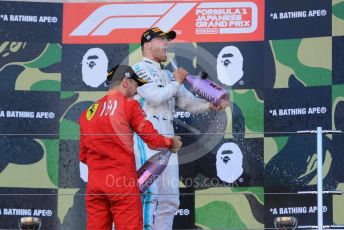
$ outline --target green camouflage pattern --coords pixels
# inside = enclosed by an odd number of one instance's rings
[[[331,85],[332,81],[331,75],[332,65],[332,41],[331,37],[322,37],[320,38],[314,38],[279,40],[270,41],[271,47],[272,45],[276,67],[276,79],[274,88],[289,88],[289,79],[293,74],[300,83],[306,87]]]
[[[339,36],[344,35],[344,1],[342,0],[332,0],[332,35],[335,36]]]
[[[265,227],[262,219],[254,216],[263,217],[262,213],[264,213],[264,190],[262,187],[230,188],[211,188],[209,189],[196,191],[195,198],[196,202],[195,205],[196,211],[195,220],[195,224],[203,229],[261,229]]]

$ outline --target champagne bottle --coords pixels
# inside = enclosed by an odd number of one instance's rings
[[[141,193],[144,193],[152,183],[156,180],[159,175],[163,172],[167,165],[171,155],[171,152],[168,150],[164,150],[157,153],[148,159],[141,168],[137,171],[139,188]]]
[[[212,81],[206,78],[206,76],[201,77],[199,76],[192,75],[188,75],[186,76],[186,80],[191,86],[193,91],[207,100],[213,103],[214,104],[219,104],[221,100],[228,100],[229,95],[227,91]],[[173,70],[176,70],[178,67],[176,63],[173,58],[170,58],[170,62],[172,66]]]
[[[197,76],[191,75],[187,75],[186,78],[187,82],[191,85],[193,91],[199,95],[203,97],[214,104],[218,104],[223,98],[224,100],[228,99],[228,92],[220,86],[208,79]]]

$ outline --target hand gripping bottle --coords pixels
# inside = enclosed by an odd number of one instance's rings
[[[139,188],[141,193],[144,193],[148,188],[164,170],[166,167],[172,153],[168,150],[163,150],[154,155],[147,160],[141,168],[137,171]]]
[[[191,86],[193,91],[199,95],[203,97],[214,104],[218,104],[222,99],[228,100],[228,92],[220,86],[213,82],[208,79],[207,80],[207,76],[208,75],[203,72],[203,76],[188,75],[186,76],[186,80]],[[178,69],[176,62],[171,58],[170,57],[170,62],[174,70]]]

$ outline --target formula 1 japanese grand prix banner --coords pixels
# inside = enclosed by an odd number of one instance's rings
[[[318,126],[328,129],[344,130],[344,0],[269,0],[193,1],[125,1],[109,3],[42,3],[1,1],[0,9],[0,112],[0,229],[15,229],[21,216],[34,216],[42,218],[44,229],[85,229],[86,220],[84,171],[79,168],[79,117],[82,111],[104,95],[108,89],[104,85],[107,70],[120,63],[133,65],[142,59],[140,36],[147,28],[158,26],[164,31],[175,30],[178,36],[171,44],[169,51],[179,65],[194,75],[206,70],[210,79],[229,91],[230,107],[223,111],[194,114],[176,107],[174,125],[176,133],[182,134],[183,148],[179,151],[181,204],[175,216],[174,229],[253,229],[274,228],[274,218],[280,216],[296,216],[300,225],[316,225],[317,205],[315,195],[300,195],[298,191],[315,191],[317,181],[316,136],[312,134],[302,135],[295,133],[300,130],[314,130]],[[325,190],[344,190],[343,150],[344,134],[323,135],[323,181]],[[324,200],[324,225],[343,224],[344,195],[325,195]],[[165,62],[164,69],[172,70],[171,63]]]

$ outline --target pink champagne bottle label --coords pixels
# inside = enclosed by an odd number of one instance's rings
[[[146,169],[143,173],[138,180],[139,185],[141,185],[153,174],[148,170]]]
[[[211,102],[215,104],[219,103],[219,101],[223,98],[228,97],[228,95],[227,91],[215,83],[207,79],[201,79],[197,76],[189,75],[187,75],[186,79],[190,84],[192,87],[193,91]]]

